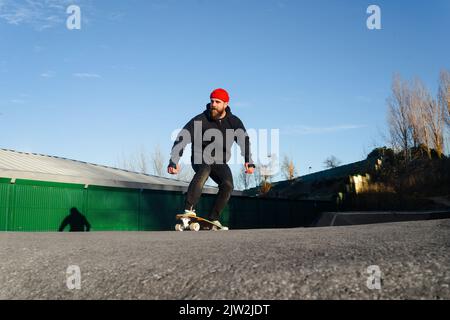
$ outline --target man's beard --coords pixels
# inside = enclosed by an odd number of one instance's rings
[[[218,111],[220,110],[215,109],[211,109],[210,114],[211,112],[211,117],[214,119],[219,118],[219,116],[223,113]]]

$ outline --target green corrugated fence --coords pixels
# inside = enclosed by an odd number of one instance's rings
[[[16,180],[13,184],[10,179],[0,179],[0,231],[57,231],[64,218],[68,215],[71,208],[75,207],[84,214],[91,225],[91,231],[127,231],[172,230],[176,222],[174,216],[182,211],[185,195],[180,191],[170,191],[139,189],[131,189],[95,186],[84,187],[84,185],[34,181],[30,180]],[[330,203],[258,198],[239,196],[232,196],[221,216],[222,223],[233,229],[254,228],[263,228],[309,226],[317,217],[319,212],[332,210]],[[203,194],[195,211],[200,215],[206,216],[208,212],[213,206],[215,195]]]

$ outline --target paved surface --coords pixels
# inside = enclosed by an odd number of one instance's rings
[[[358,226],[264,230],[240,230],[216,232],[144,232],[138,233],[124,232],[72,234],[68,233],[0,233],[0,299],[292,299],[450,299],[450,220],[435,220]],[[382,274],[381,290],[369,290],[366,284],[368,276],[367,269],[369,265],[378,265]],[[81,289],[68,290],[66,271],[69,265],[79,265],[81,273]]]

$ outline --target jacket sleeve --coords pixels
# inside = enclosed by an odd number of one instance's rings
[[[172,147],[170,157],[169,166],[176,168],[176,166],[183,154],[185,146],[191,143],[191,138],[194,134],[194,120],[197,118],[193,118],[185,125],[178,135]]]
[[[244,137],[239,137],[239,134],[235,134],[234,140],[238,143],[239,146],[241,151],[241,155],[245,158],[245,163],[249,163],[251,166],[255,167],[254,163],[253,162],[251,152],[249,135],[248,134],[245,127],[242,122],[239,118],[235,116],[235,126],[234,130],[236,130],[240,129],[244,132]]]

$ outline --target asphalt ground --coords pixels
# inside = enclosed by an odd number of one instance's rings
[[[336,227],[253,230],[162,232],[27,233],[0,233],[0,299],[214,299],[450,299],[450,219],[442,220],[421,221]],[[78,279],[80,287],[75,289]]]

